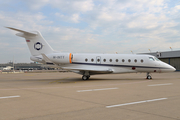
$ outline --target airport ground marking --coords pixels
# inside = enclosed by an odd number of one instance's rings
[[[159,86],[168,85],[172,85],[174,83],[167,83],[163,84],[157,84],[147,85],[150,86]]]
[[[10,96],[0,97],[0,99],[11,98],[16,98],[21,96],[18,95],[16,96]]]
[[[147,100],[134,102],[121,104],[114,105],[106,106],[106,108],[110,108],[123,106],[130,105],[143,103],[156,101],[165,100],[169,98],[159,98],[157,99]]]
[[[149,82],[153,80],[149,80],[147,81],[134,82],[122,83],[112,84],[108,84],[94,85],[90,85],[86,86],[88,85],[82,86],[73,86],[73,88],[77,88],[88,87],[97,87],[108,86],[106,85],[110,86],[119,85],[124,85],[135,84]],[[10,88],[0,89],[0,91],[3,90],[19,90],[34,89],[51,89],[66,88],[72,88],[72,86],[68,86],[64,87],[60,86],[61,87],[44,87],[38,88],[40,87],[36,88],[17,88],[19,89],[15,88]],[[59,80],[63,80],[65,79],[61,79]]]
[[[67,78],[64,78],[50,82],[49,84],[53,83],[57,83],[61,81],[62,80],[64,80],[70,77],[65,77]]]
[[[76,92],[85,92],[96,91],[107,90],[120,89],[116,87],[114,88],[108,88],[96,89],[83,90],[79,90]]]

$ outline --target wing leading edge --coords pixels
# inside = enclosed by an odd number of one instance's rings
[[[114,70],[105,68],[103,69],[104,68],[97,69],[99,68],[94,69],[96,68],[86,68],[82,67],[84,68],[72,67],[62,67],[63,69],[70,70],[70,71],[78,73],[79,71],[80,74],[85,72],[88,71],[91,75],[94,74],[99,74],[112,73],[113,71]]]

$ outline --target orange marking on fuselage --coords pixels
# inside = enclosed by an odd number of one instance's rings
[[[71,60],[72,54],[70,52],[69,57],[69,62],[72,63],[72,58]]]

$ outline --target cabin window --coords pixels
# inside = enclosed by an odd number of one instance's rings
[[[130,58],[128,61],[129,62],[131,62]]]
[[[57,58],[55,57],[57,56],[53,56],[53,59]]]
[[[92,63],[94,60],[95,59],[91,59]]]
[[[100,62],[100,59],[97,59],[98,62]]]
[[[149,60],[154,61],[155,61],[153,57],[149,57]]]
[[[137,61],[135,58],[134,62],[136,63]]]
[[[143,63],[144,62],[141,58],[141,63]]]
[[[118,59],[116,59],[116,62],[118,62]]]
[[[112,59],[108,60],[111,62],[112,62]]]
[[[86,57],[85,61],[87,62],[88,60]]]
[[[104,62],[106,62],[106,59],[103,59]]]
[[[123,60],[122,58],[122,62],[125,62],[124,58]]]

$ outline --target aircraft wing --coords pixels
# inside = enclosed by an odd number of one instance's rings
[[[61,67],[64,69],[69,70],[73,72],[79,73],[80,74],[86,72],[84,71],[88,71],[91,75],[94,74],[102,74],[107,73],[111,73],[114,71],[112,69],[104,68],[93,68],[95,67],[91,68],[86,68],[82,67],[84,68],[70,67]]]

